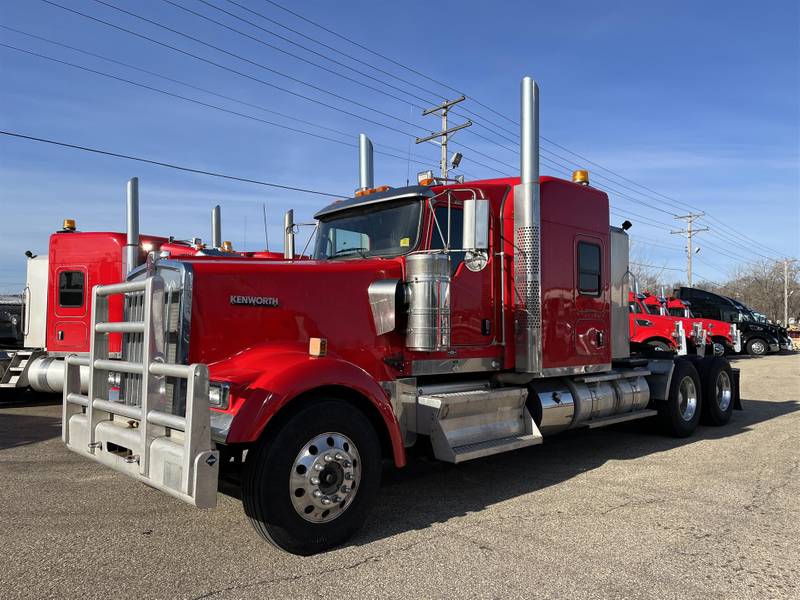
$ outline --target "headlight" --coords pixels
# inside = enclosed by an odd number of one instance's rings
[[[230,387],[228,383],[212,382],[209,386],[209,401],[210,405],[216,408],[227,409],[229,404]]]

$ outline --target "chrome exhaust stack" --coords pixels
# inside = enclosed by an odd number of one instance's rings
[[[212,248],[222,248],[222,238],[221,215],[221,209],[219,205],[213,207],[211,216],[212,224]]]
[[[373,150],[373,145],[370,139],[363,132],[359,136],[359,190],[361,191],[374,188],[374,173]]]
[[[520,182],[514,189],[515,267],[515,309],[516,371],[526,373],[540,373],[542,369],[540,239],[539,133],[539,92],[537,83],[530,77],[524,77],[521,83]]]
[[[127,184],[127,242],[123,249],[123,254],[122,258],[123,262],[122,272],[123,278],[139,265],[140,244],[139,223],[139,193],[138,178],[134,177],[129,180]]]
[[[284,258],[290,260],[295,257],[295,243],[294,220],[294,212],[292,208],[285,213],[284,224]]]

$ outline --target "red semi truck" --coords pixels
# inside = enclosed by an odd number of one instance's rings
[[[229,471],[241,472],[241,494],[246,514],[259,534],[286,551],[308,555],[342,543],[362,524],[379,488],[382,458],[399,468],[407,463],[407,449],[424,441],[438,460],[457,463],[541,443],[546,436],[577,427],[596,427],[657,415],[672,435],[691,436],[701,418],[714,426],[727,423],[738,400],[738,374],[724,358],[662,356],[644,359],[630,355],[628,292],[628,235],[610,224],[608,196],[587,184],[539,176],[538,89],[529,77],[521,83],[521,176],[461,183],[444,179],[413,186],[375,190],[366,172],[357,196],[319,209],[315,250],[310,258],[293,257],[293,228],[287,228],[285,260],[202,256],[160,259],[154,252],[122,282],[94,287],[89,356],[66,357],[63,438],[68,448],[197,507],[215,506],[219,479]],[[121,355],[113,356],[108,337],[122,335]],[[111,318],[110,306],[124,302],[123,319]],[[89,369],[88,392],[80,390],[80,369]]]
[[[171,238],[138,234],[138,181],[134,179],[128,183],[129,232],[79,231],[73,219],[65,219],[62,229],[50,235],[47,254],[37,256],[28,250],[26,286],[22,295],[21,338],[17,343],[7,339],[8,344],[0,348],[0,388],[31,389],[36,391],[61,393],[63,389],[64,359],[70,353],[88,354],[90,348],[91,304],[91,291],[94,286],[115,283],[127,275],[128,267],[143,263],[149,254],[163,258],[173,258],[200,255],[212,255],[220,257],[278,258],[278,254],[266,252],[236,253],[229,242],[221,242],[221,215],[219,205],[212,210],[212,241],[208,247],[198,238],[187,242]],[[123,301],[116,297],[109,305],[109,320],[123,319]],[[121,350],[122,334],[112,334],[108,340],[110,354],[117,357]],[[88,384],[88,369],[84,369],[82,377],[84,391]],[[130,244],[131,238],[139,241]]]

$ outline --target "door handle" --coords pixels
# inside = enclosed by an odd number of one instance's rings
[[[63,341],[64,339],[64,331],[62,330],[58,330],[57,333],[57,338],[59,341]]]
[[[603,347],[605,344],[604,336],[604,331],[597,331],[597,343],[598,347]]]

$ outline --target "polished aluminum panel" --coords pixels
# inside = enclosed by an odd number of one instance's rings
[[[402,286],[400,280],[394,279],[387,279],[373,282],[368,286],[368,296],[376,334],[381,335],[392,331],[396,328],[398,311],[401,307],[402,293]]]
[[[630,337],[628,300],[629,290],[629,239],[627,233],[620,228],[610,227],[610,245],[611,277],[610,282],[611,290],[611,341],[612,359],[628,358],[630,354]]]

